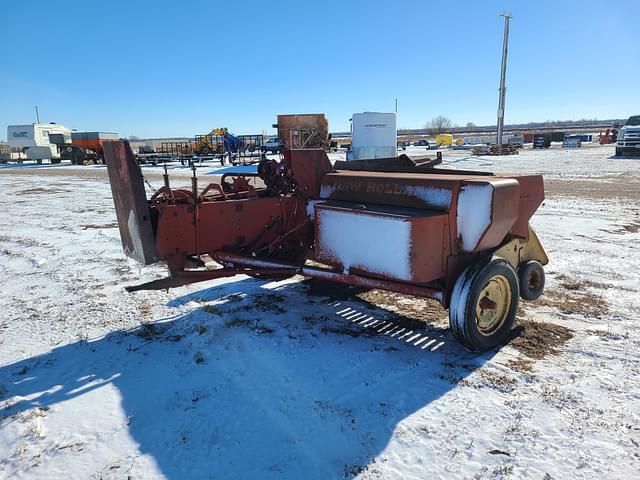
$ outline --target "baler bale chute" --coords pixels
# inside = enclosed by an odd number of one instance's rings
[[[449,311],[450,325],[457,339],[471,349],[483,351],[507,341],[515,319],[520,297],[531,300],[542,294],[547,256],[528,222],[544,199],[543,178],[539,175],[507,175],[421,167],[413,162],[376,162],[376,167],[366,171],[366,165],[351,169],[348,161],[332,165],[323,149],[286,150],[282,160],[262,160],[257,173],[224,174],[219,182],[200,186],[194,172],[190,189],[173,189],[165,172],[164,185],[147,200],[142,174],[126,141],[106,142],[104,148],[123,246],[126,254],[145,264],[166,261],[169,277],[128,288],[132,291],[143,289],[162,289],[239,274],[262,278],[301,275],[360,287],[380,289],[436,299]]]

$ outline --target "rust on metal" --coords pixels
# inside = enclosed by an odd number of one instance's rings
[[[128,256],[145,265],[151,264],[159,260],[155,245],[155,240],[150,209],[147,202],[143,177],[127,141],[110,141],[106,140],[102,142],[116,213],[123,249]]]
[[[105,152],[123,246],[128,255],[145,264],[160,260],[167,262],[171,277],[131,288],[165,288],[242,273],[258,277],[300,274],[346,284],[387,290],[438,299],[443,305],[448,306],[455,281],[468,265],[497,253],[516,268],[529,258],[547,264],[546,255],[528,221],[544,199],[543,179],[538,175],[499,175],[441,169],[404,159],[386,162],[376,171],[333,167],[323,149],[285,150],[282,160],[262,160],[256,174],[226,174],[219,183],[201,184],[194,175],[190,190],[172,188],[167,176],[163,186],[147,200],[142,176],[127,142],[105,142]],[[362,235],[342,235],[336,218],[351,231],[362,224]],[[216,269],[206,267],[204,257],[218,264]],[[311,267],[308,259],[324,264],[327,268]],[[377,240],[384,232],[389,243]]]

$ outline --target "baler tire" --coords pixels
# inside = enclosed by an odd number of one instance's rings
[[[520,288],[520,295],[522,299],[529,300],[535,300],[541,296],[544,290],[545,282],[545,274],[543,266],[539,261],[528,261],[519,267],[518,273]]]
[[[495,259],[488,263],[484,261],[476,262],[469,266],[457,279],[452,293],[449,311],[449,321],[452,332],[458,341],[471,350],[483,352],[503,344],[508,340],[514,323],[518,307],[519,287],[517,274],[511,265],[503,259]],[[484,311],[490,324],[484,326],[480,324],[485,320],[480,313]],[[485,303],[490,302],[486,308],[480,303],[486,299]],[[500,317],[492,320],[492,316]]]

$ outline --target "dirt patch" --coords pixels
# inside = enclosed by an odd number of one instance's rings
[[[559,273],[554,276],[559,280],[562,287],[567,290],[576,291],[582,291],[589,287],[592,288],[605,289],[614,288],[613,284],[607,284],[590,280],[580,280],[572,279],[563,273]]]
[[[509,344],[528,357],[537,360],[541,359],[548,355],[554,355],[559,353],[560,348],[566,344],[574,335],[573,331],[565,327],[551,323],[543,322],[538,322],[527,319],[519,319],[517,327],[512,332],[513,337]]]
[[[314,279],[303,282],[307,285],[307,294],[311,296],[319,296],[328,297],[331,301],[350,300],[355,301],[370,309],[379,309],[387,312],[384,318],[405,328],[418,329],[424,329],[427,324],[440,326],[448,325],[447,312],[436,300],[412,296],[381,290],[371,290],[343,285]]]
[[[67,193],[71,192],[71,190],[52,187],[42,188],[44,187],[37,187],[35,188],[26,189],[15,192],[16,195],[29,195],[36,194],[34,195],[44,194],[48,194]]]
[[[623,177],[595,177],[587,179],[569,178],[571,179],[551,178],[545,179],[545,194],[548,196],[566,196],[581,197],[599,200],[607,199],[640,200],[640,179],[632,177],[625,178]]]
[[[601,230],[608,233],[621,235],[631,233],[638,233],[640,230],[640,222],[634,221],[623,225],[619,228],[615,230]]]
[[[326,297],[333,301],[344,300],[352,298],[359,293],[366,292],[367,289],[317,279],[309,279],[302,282],[307,288],[306,294],[313,297]]]
[[[88,224],[80,225],[80,226],[83,230],[90,229],[104,229],[115,228],[119,227],[117,223],[109,223],[105,224]]]
[[[566,285],[566,291],[557,291],[553,290],[547,291],[536,302],[536,306],[545,306],[557,309],[562,313],[568,315],[578,314],[586,318],[593,318],[597,319],[601,318],[609,311],[609,307],[605,300],[599,295],[585,292],[583,288],[584,284],[571,282]]]
[[[369,290],[369,291],[358,293],[356,298],[372,306],[388,311],[393,317],[399,317],[429,324],[442,325],[448,325],[448,320],[447,311],[436,300],[425,298],[411,296],[398,293],[380,290]]]
[[[373,329],[363,328],[353,328],[349,325],[344,326],[339,326],[335,327],[329,326],[321,326],[321,332],[325,334],[347,335],[352,337],[367,336],[373,336],[378,333]]]

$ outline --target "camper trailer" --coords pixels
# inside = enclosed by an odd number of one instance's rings
[[[59,144],[71,143],[71,130],[59,124],[53,123],[34,123],[23,125],[10,125],[7,129],[7,139],[12,152],[12,160],[35,160],[39,162],[43,160],[47,159],[54,163],[60,163],[60,152],[57,146]]]

